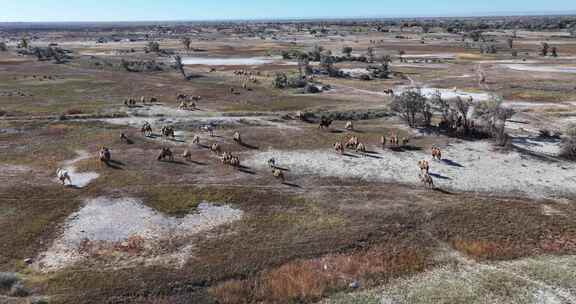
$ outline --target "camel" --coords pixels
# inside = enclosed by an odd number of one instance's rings
[[[191,152],[188,149],[184,150],[184,151],[182,155],[183,158],[190,161],[192,157],[192,156]]]
[[[211,137],[215,136],[214,135],[214,127],[213,129],[212,125],[203,125],[205,126],[201,126],[201,128],[200,128],[202,132],[208,132]]]
[[[217,143],[215,143],[210,146],[211,153],[212,152],[217,154],[221,153],[221,148],[219,144]]]
[[[233,140],[239,144],[242,144],[241,134],[237,131],[236,131],[233,136]]]
[[[279,180],[283,183],[285,182],[285,179],[283,171],[278,169],[273,169],[272,172],[273,177]]]
[[[330,128],[331,125],[333,121],[329,119],[325,118],[322,118],[320,122],[319,128],[322,129],[326,128]]]
[[[397,135],[393,134],[391,134],[389,139],[389,143],[394,146],[398,146],[399,144],[399,139]]]
[[[70,185],[71,184],[72,184],[71,178],[68,171],[60,168],[58,168],[57,171],[57,176],[58,180],[63,184],[61,185],[65,185],[66,179]]]
[[[382,137],[381,135],[380,142],[383,148],[384,147],[386,146],[386,137],[383,135]]]
[[[338,153],[343,154],[344,154],[344,145],[340,142],[336,142],[333,146],[335,151]]]
[[[120,141],[123,142],[128,143],[126,144],[130,143],[130,141],[124,133],[121,133],[120,136]]]
[[[356,148],[359,143],[359,141],[358,137],[354,136],[353,136],[346,142],[345,147],[348,148]]]
[[[272,158],[267,161],[269,167],[272,169],[276,168],[276,159],[274,158]]]
[[[345,129],[349,131],[355,130],[354,129],[354,127],[352,121],[348,121],[345,126]]]
[[[356,149],[355,147],[357,153],[362,153],[364,156],[366,153],[366,148],[364,144],[362,143],[358,143],[356,147]]]
[[[152,128],[150,123],[149,122],[145,122],[141,129],[141,133],[146,137],[148,137],[152,136]]]
[[[230,165],[234,167],[240,167],[240,160],[238,156],[232,156],[229,162]]]
[[[432,177],[427,173],[421,173],[420,172],[419,177],[421,181],[425,186],[427,188],[433,189],[434,187],[434,183]]]
[[[103,162],[108,163],[111,159],[111,154],[109,149],[105,147],[102,147],[99,151],[98,157],[101,162]]]
[[[175,160],[174,159],[173,152],[168,148],[162,148],[162,149],[158,157],[157,156],[157,160],[161,161],[167,158],[171,161]]]
[[[296,112],[296,118],[301,121],[304,121],[305,119],[304,113],[300,111]]]
[[[436,160],[441,161],[442,157],[442,153],[440,149],[438,147],[434,146],[433,145],[431,152],[433,160]]]
[[[429,162],[426,160],[422,160],[418,161],[418,166],[421,171],[421,172],[425,172],[427,175],[429,172],[429,167],[430,169]]]
[[[196,134],[193,138],[192,143],[198,145],[200,145],[200,137],[197,135]]]
[[[161,130],[162,135],[166,137],[170,137],[175,138],[175,132],[174,127],[170,126],[163,126]]]
[[[405,137],[403,137],[402,140],[402,146],[405,147],[407,146],[409,142],[409,138]]]

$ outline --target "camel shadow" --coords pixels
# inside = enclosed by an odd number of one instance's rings
[[[276,166],[272,166],[273,169],[277,169],[283,171],[290,171],[290,169],[280,167]]]
[[[119,162],[111,160],[107,162],[105,162],[105,165],[109,168],[115,169],[118,170],[124,170],[122,169],[124,168],[120,167]]]
[[[285,182],[282,183],[282,184],[290,187],[297,188],[302,188],[301,186],[296,184]]]
[[[442,159],[441,162],[447,165],[461,168],[464,168],[464,166],[456,162],[449,159]]]
[[[205,166],[208,164],[206,163],[205,163],[193,160],[188,160],[188,162],[196,165]]]
[[[405,145],[407,146],[402,146],[401,149],[405,151],[420,151],[423,149],[420,147],[409,145]]]
[[[176,160],[167,160],[169,161],[165,161],[165,162],[174,164],[188,166],[189,164],[185,162]]]
[[[328,131],[331,133],[338,134],[344,133],[346,131],[332,129]]]
[[[348,153],[344,153],[341,155],[353,158],[358,158],[361,157],[353,154]]]
[[[374,159],[382,159],[382,157],[375,155],[370,154],[366,152],[366,153],[362,156]]]
[[[453,195],[456,194],[447,190],[442,189],[438,187],[435,187],[433,190],[440,193],[448,195]]]
[[[375,151],[367,151],[364,153],[369,154],[376,155],[380,155],[380,153]]]
[[[446,176],[440,175],[442,174],[433,173],[429,173],[430,176],[438,179],[447,180],[451,180],[451,178]]]
[[[238,171],[244,173],[252,175],[256,175],[256,172],[252,171],[250,168],[242,166],[240,166],[239,168],[238,166]]]
[[[82,189],[82,188],[76,185],[70,184],[68,185],[66,185],[66,187],[71,189],[78,190]]]
[[[249,149],[255,150],[259,150],[259,147],[250,145],[251,144],[244,143],[240,143],[241,146]]]

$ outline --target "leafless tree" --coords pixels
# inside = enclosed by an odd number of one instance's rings
[[[188,79],[188,77],[185,72],[183,62],[182,64],[182,59],[180,56],[176,55],[174,58],[174,68],[180,72],[184,78],[184,79]]]
[[[418,119],[418,115],[422,113],[425,108],[426,103],[426,99],[419,90],[409,90],[404,92],[400,96],[395,96],[391,104],[391,108],[393,112],[394,112],[411,127],[413,128],[417,126]]]

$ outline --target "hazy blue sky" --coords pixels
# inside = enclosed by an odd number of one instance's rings
[[[13,21],[126,21],[149,20],[193,20],[282,18],[299,17],[303,18],[314,17],[383,17],[406,16],[454,16],[517,13],[576,13],[576,0],[535,1],[535,0],[400,0],[393,1],[387,0],[261,0],[89,0],[0,0],[0,22]]]

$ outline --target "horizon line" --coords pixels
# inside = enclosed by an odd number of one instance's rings
[[[172,22],[182,23],[191,22],[219,22],[274,21],[307,21],[330,20],[365,20],[394,19],[409,18],[413,19],[432,18],[471,18],[494,17],[526,17],[567,16],[576,16],[576,10],[569,11],[525,12],[483,12],[467,14],[441,14],[419,15],[404,15],[400,14],[394,15],[362,16],[329,16],[307,17],[283,17],[261,18],[256,17],[238,18],[179,19],[137,20],[104,20],[96,21],[92,20],[78,21],[49,20],[47,21],[0,21],[0,24],[44,24],[49,23],[53,24],[60,23],[149,23]]]

